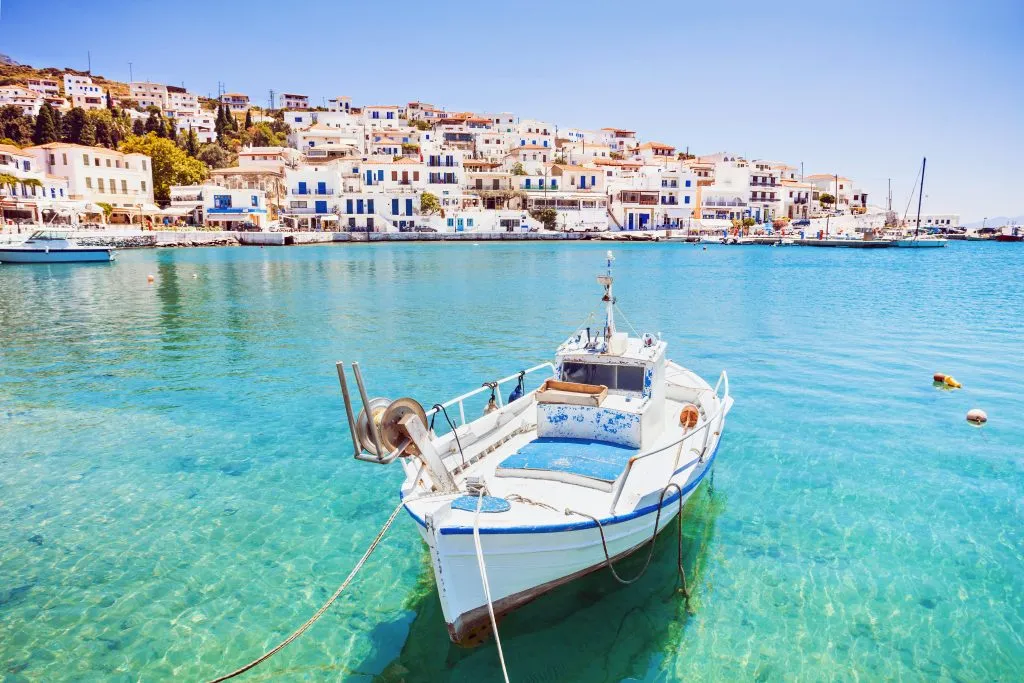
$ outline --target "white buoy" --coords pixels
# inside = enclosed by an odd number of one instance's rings
[[[192,279],[198,279],[198,274],[194,273],[193,273],[192,277],[194,278]]]
[[[155,280],[155,279],[154,275],[150,274],[147,276],[147,280],[149,283],[153,283]]]
[[[987,422],[987,415],[983,410],[975,408],[968,411],[966,418],[968,422],[977,425],[981,425]]]

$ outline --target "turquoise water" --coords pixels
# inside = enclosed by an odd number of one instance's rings
[[[307,618],[348,573],[397,501],[400,471],[352,460],[333,362],[360,359],[372,393],[433,403],[543,359],[598,302],[597,274],[607,244],[443,244],[124,251],[112,266],[0,266],[0,674],[7,680],[199,680],[226,672],[263,652]],[[652,570],[632,587],[618,587],[605,571],[578,581],[513,614],[500,627],[513,681],[935,679],[978,681],[1024,679],[1024,247],[955,243],[942,250],[868,252],[790,248],[616,245],[619,302],[639,330],[663,333],[674,358],[712,378],[726,367],[735,397],[711,488],[692,499],[682,524],[693,600],[686,606],[676,593],[674,528],[659,541]],[[410,520],[401,517],[357,581],[309,633],[243,680],[497,680],[499,672],[493,643],[470,651],[449,645],[425,551]],[[981,430],[966,425],[963,414],[972,406],[987,410],[991,422]],[[948,392],[932,387],[931,374],[952,373],[965,388]]]

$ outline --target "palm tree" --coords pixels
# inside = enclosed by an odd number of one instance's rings
[[[0,189],[6,187],[10,187],[13,194],[14,189],[19,180],[18,178],[11,174],[5,173],[0,173]]]

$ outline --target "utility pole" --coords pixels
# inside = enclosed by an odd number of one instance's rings
[[[134,82],[133,73],[133,62],[129,61],[128,63],[129,69],[129,83]]]
[[[275,92],[272,88],[269,91],[269,102],[270,104],[269,109],[273,110],[275,108],[274,106]]]
[[[91,51],[87,51],[87,62],[88,66],[87,71],[91,76]]]

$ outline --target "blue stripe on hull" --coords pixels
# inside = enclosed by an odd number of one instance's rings
[[[592,520],[553,525],[522,526],[490,528],[480,528],[480,534],[506,534],[549,533],[580,530],[598,526]],[[663,509],[674,503],[681,496],[685,496],[698,486],[712,466],[720,445],[720,440],[705,467],[700,474],[681,488],[681,492],[674,491],[663,500],[662,505]],[[619,516],[615,516],[600,520],[601,525],[605,527],[629,521],[656,511],[660,506],[656,503]],[[473,534],[473,527],[448,527],[440,529],[441,535]],[[406,507],[406,511],[419,525],[425,527],[425,521]],[[672,477],[691,466],[695,461],[691,461],[673,472]]]

